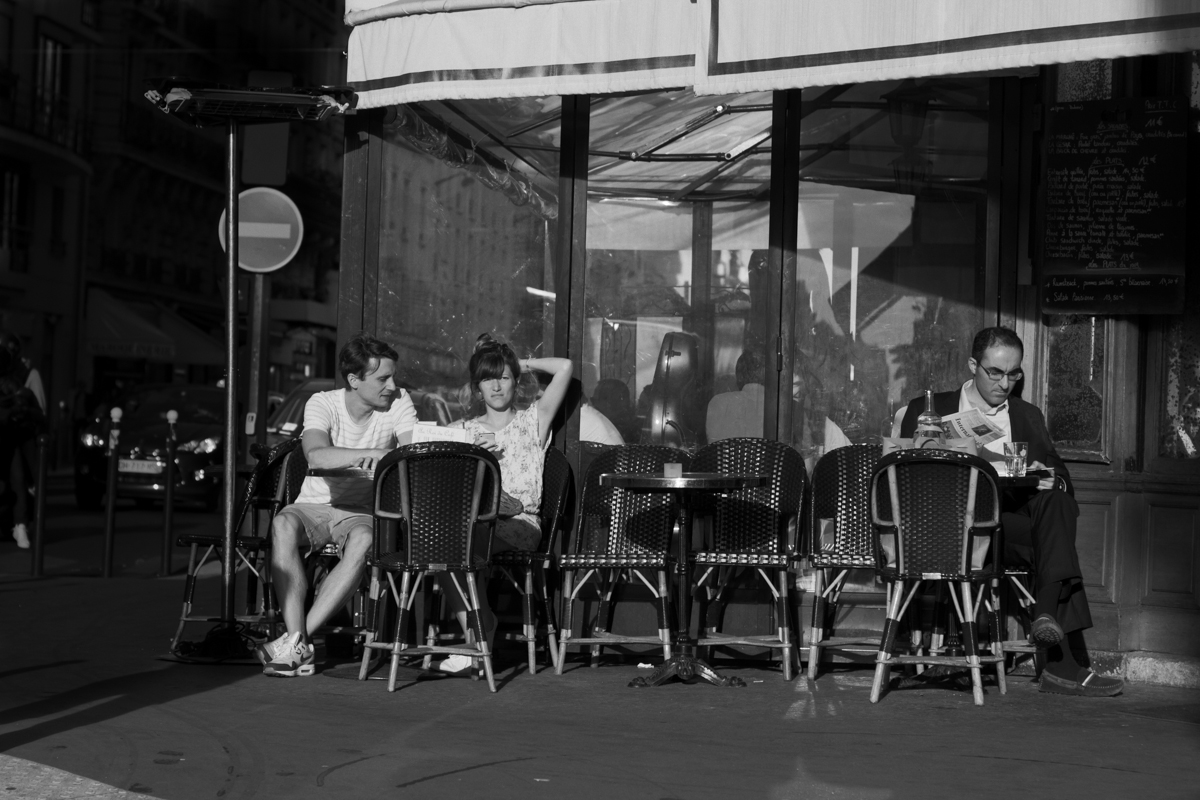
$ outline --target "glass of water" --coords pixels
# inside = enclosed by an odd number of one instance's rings
[[[1004,454],[1006,470],[1009,477],[1023,477],[1026,473],[1026,465],[1028,444],[1024,442],[1005,442],[1004,447]]]

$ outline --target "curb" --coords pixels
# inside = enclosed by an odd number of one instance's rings
[[[1089,652],[1095,670],[1101,674],[1119,676],[1132,683],[1145,684],[1179,688],[1200,689],[1200,658],[1191,658],[1174,654],[1145,651],[1099,651],[1093,650]]]

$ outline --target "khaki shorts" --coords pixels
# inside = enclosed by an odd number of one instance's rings
[[[305,504],[290,504],[279,512],[279,516],[288,515],[294,517],[302,526],[310,542],[309,553],[318,552],[331,542],[337,546],[339,554],[343,553],[346,540],[352,530],[360,526],[365,526],[369,532],[373,532],[373,516],[358,509],[339,508],[323,504]]]

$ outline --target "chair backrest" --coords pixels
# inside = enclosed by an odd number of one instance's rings
[[[874,468],[881,455],[881,444],[855,444],[834,449],[824,454],[814,467],[810,482],[808,550],[811,567],[875,567],[874,530],[871,518],[870,489]]]
[[[375,517],[399,520],[405,564],[410,567],[424,569],[474,569],[487,560],[474,558],[477,522],[487,522],[488,546],[499,506],[501,476],[498,462],[489,451],[471,444],[455,442],[429,442],[400,447],[382,458],[375,471]]]
[[[597,455],[590,464],[585,480],[577,517],[575,534],[571,542],[571,552],[576,554],[589,553],[627,555],[640,553],[661,554],[667,551],[676,515],[673,497],[667,493],[629,491],[599,484],[599,476],[604,473],[662,473],[664,463],[680,463],[687,470],[691,459],[685,451],[658,445],[625,445],[613,447]]]
[[[286,463],[291,452],[299,446],[299,440],[293,439],[281,443],[271,448],[256,444],[251,447],[251,454],[257,459],[257,463],[247,482],[246,491],[239,511],[237,524],[234,528],[240,529],[246,515],[251,508],[268,509],[272,515],[278,511],[281,506],[281,485]]]
[[[943,450],[904,450],[889,454],[880,460],[874,471],[871,492],[872,517],[879,537],[895,536],[890,554],[882,545],[876,549],[877,565],[881,571],[903,578],[937,577],[948,579],[965,579],[971,576],[992,575],[1002,566],[999,541],[1000,500],[994,468],[978,456]],[[990,567],[972,567],[972,558],[978,543],[976,537],[989,539],[993,556]]]
[[[789,534],[796,524],[805,492],[806,474],[803,459],[795,449],[781,442],[759,438],[730,438],[714,442],[700,449],[691,462],[691,471],[730,474],[765,474],[771,477],[765,486],[721,493],[706,498],[706,509],[714,517],[713,546],[717,552],[750,552],[782,554],[795,547]]]
[[[278,489],[278,499],[281,507],[295,502],[300,492],[308,473],[308,462],[303,450],[302,441],[299,437],[291,441],[297,443],[287,454],[281,470],[281,483]]]
[[[546,451],[543,472],[542,503],[539,516],[541,520],[542,536],[539,552],[552,554],[558,532],[570,523],[566,519],[570,506],[570,494],[573,487],[573,477],[569,462],[563,452],[552,447]]]

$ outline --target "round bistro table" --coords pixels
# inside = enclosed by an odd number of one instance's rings
[[[637,677],[628,685],[640,688],[660,685],[674,678],[687,682],[699,679],[714,685],[740,687],[745,686],[745,681],[737,677],[723,677],[705,662],[695,656],[697,641],[690,634],[689,598],[691,587],[691,569],[689,559],[691,540],[691,505],[698,495],[760,487],[767,483],[768,475],[684,472],[678,477],[655,473],[602,473],[599,484],[634,491],[673,493],[677,499],[680,511],[680,532],[677,545],[677,626],[671,658],[658,667],[647,677]]]

